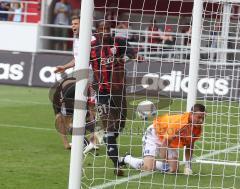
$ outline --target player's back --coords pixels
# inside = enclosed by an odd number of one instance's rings
[[[159,117],[155,119],[153,124],[160,141],[167,138],[172,138],[171,144],[170,147],[175,148],[180,148],[186,145],[189,145],[199,139],[201,134],[201,130],[200,128],[196,128],[191,125],[190,126],[189,119],[190,113],[186,112],[187,113],[176,115],[167,115],[159,116]]]
[[[160,140],[164,140],[163,139],[167,134],[169,138],[170,137],[173,136],[176,132],[188,124],[189,117],[189,113],[183,113],[185,114],[169,115],[168,114],[161,116],[157,117],[153,122],[154,127],[156,130],[158,137],[159,135]]]

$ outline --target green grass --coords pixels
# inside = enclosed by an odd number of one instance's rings
[[[67,188],[68,182],[70,151],[64,150],[59,135],[54,128],[54,116],[50,102],[48,98],[48,89],[7,86],[2,85],[0,88],[0,182],[0,189],[63,189]],[[177,189],[186,188],[190,189],[195,188],[207,189],[208,188],[240,188],[240,166],[230,166],[194,163],[193,166],[194,175],[188,177],[181,174],[184,168],[180,166],[180,174],[176,175],[154,173],[140,179],[132,180],[123,183],[119,185],[108,187],[117,189],[130,188],[152,188]],[[206,122],[202,139],[196,145],[195,158],[202,156],[200,155],[211,153],[217,150],[222,150],[234,146],[239,145],[240,133],[239,105],[235,102],[213,101],[205,101],[209,113]],[[87,188],[122,179],[113,175],[112,165],[106,156],[105,148],[103,145],[96,154],[89,153],[84,160],[84,169],[82,183],[82,188]],[[151,123],[151,119],[146,123],[130,115],[123,134],[119,137],[120,149],[120,155],[130,151],[134,156],[141,157],[141,139],[144,128]],[[168,112],[180,112],[185,110],[186,104],[185,100],[175,99],[171,100],[162,98],[158,103],[159,115]],[[208,158],[208,160],[235,162],[240,163],[239,149],[230,152],[217,154]],[[140,172],[132,169],[126,168],[125,175],[130,176],[139,174]],[[129,96],[129,107],[139,100]]]

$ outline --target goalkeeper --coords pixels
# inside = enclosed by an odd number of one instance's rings
[[[192,107],[191,112],[187,112],[183,114],[177,115],[166,115],[160,116],[154,120],[153,124],[148,127],[143,138],[143,159],[135,158],[130,155],[125,155],[127,156],[121,158],[121,162],[124,164],[128,164],[132,167],[136,169],[141,169],[147,171],[159,170],[162,172],[169,172],[174,173],[178,172],[179,166],[179,162],[178,160],[179,156],[178,152],[179,148],[186,146],[185,155],[186,160],[185,165],[184,173],[188,175],[192,174],[191,163],[194,147],[194,142],[200,138],[202,130],[202,126],[206,113],[204,105],[200,104],[196,104]],[[157,161],[155,159],[158,154],[160,157],[161,161]]]

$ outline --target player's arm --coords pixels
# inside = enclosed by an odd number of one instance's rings
[[[58,72],[62,73],[66,70],[75,66],[75,59],[72,59],[70,62],[64,65],[60,65],[56,66],[56,68],[54,72],[56,73],[60,73]]]
[[[186,146],[185,153],[185,161],[186,161],[185,163],[184,174],[188,175],[192,174],[191,162],[194,148],[194,143],[193,143],[190,145]]]
[[[165,160],[167,159],[167,150],[170,145],[175,138],[179,136],[182,131],[184,130],[187,125],[183,127],[176,132],[172,135],[169,135],[169,134],[171,130],[167,130],[165,135],[164,136],[163,140],[161,145],[163,150],[160,151],[160,157]]]
[[[169,147],[171,143],[174,138],[172,137],[168,137],[170,136],[166,135],[163,140],[161,145],[160,156],[164,163],[165,161],[166,163],[167,157],[167,153],[168,147]]]
[[[90,63],[92,66],[94,77],[94,85],[98,85],[101,81],[100,82],[101,69],[99,65],[100,65],[99,61],[101,60],[99,50],[98,46],[97,48],[96,40],[95,40],[91,42],[91,46],[90,59]]]
[[[191,166],[191,162],[194,146],[194,142],[192,145],[186,146],[185,154],[185,158],[187,162],[189,162],[188,166],[192,167]]]
[[[136,48],[132,47],[131,45],[127,44],[127,48],[126,52],[127,56],[131,59],[134,59],[139,61],[143,61],[144,59],[144,57],[140,55],[138,55],[138,51],[137,53]]]

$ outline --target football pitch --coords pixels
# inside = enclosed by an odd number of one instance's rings
[[[1,159],[0,164],[0,189],[64,189],[68,187],[68,177],[69,171],[70,151],[64,149],[59,134],[55,129],[54,122],[54,116],[51,104],[48,98],[49,89],[39,88],[20,87],[1,85],[0,90],[0,155]],[[189,176],[183,175],[183,164],[180,162],[180,172],[177,174],[163,174],[159,172],[150,173],[146,172],[140,174],[140,171],[135,170],[125,167],[125,177],[116,177],[113,173],[113,167],[106,155],[106,150],[104,144],[98,151],[87,154],[84,160],[84,164],[82,184],[82,188],[111,188],[122,189],[126,188],[157,189],[161,188],[168,189],[181,189],[186,188],[190,189],[227,188],[236,189],[240,188],[240,120],[239,116],[240,112],[239,104],[236,102],[222,101],[206,101],[202,102],[207,106],[208,114],[201,140],[196,143],[193,164],[193,175]],[[128,120],[124,131],[119,138],[119,149],[121,156],[128,152],[137,157],[141,157],[141,144],[142,132],[147,125],[151,124],[151,120],[144,122],[136,118]],[[172,99],[168,107],[166,103],[159,111],[159,115],[168,112],[178,112],[185,111],[186,101],[179,99]],[[167,100],[163,100],[163,105]]]

